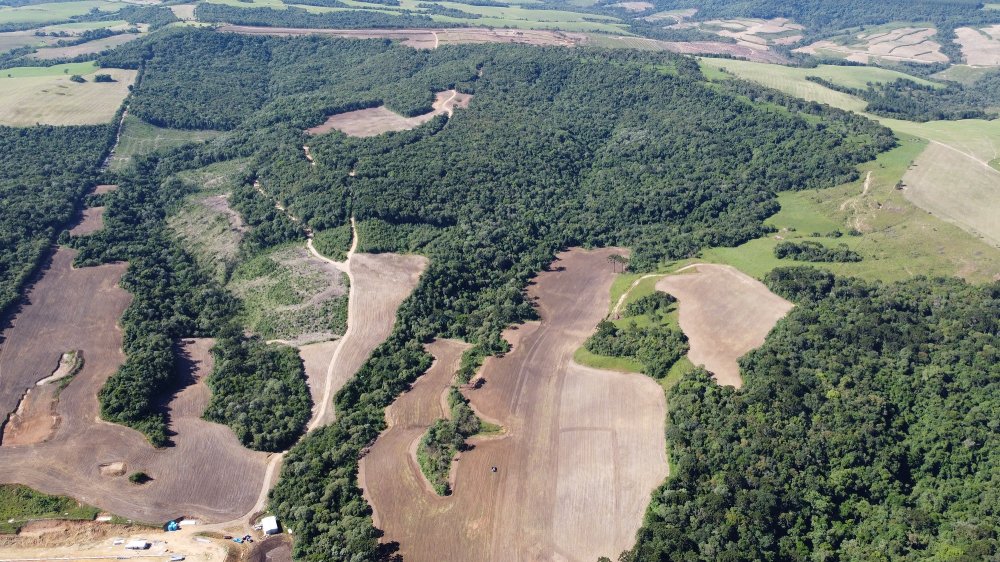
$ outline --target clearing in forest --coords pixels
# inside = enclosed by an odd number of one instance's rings
[[[1000,65],[1000,25],[993,25],[981,28],[963,27],[955,29],[956,41],[960,46],[963,57],[968,65],[975,66],[995,66]]]
[[[93,40],[76,45],[61,47],[51,47],[40,49],[32,55],[32,58],[46,60],[68,58],[72,58],[83,55],[90,54],[95,54],[121,45],[127,43],[140,37],[142,35],[135,33],[123,33],[104,38]]]
[[[850,35],[838,37],[828,40],[821,40],[793,51],[807,54],[833,56],[855,62],[867,64],[871,58],[894,62],[910,62],[930,64],[948,62],[948,57],[942,53],[940,43],[931,39],[937,32],[935,28],[920,27],[895,27],[887,26]]]
[[[31,126],[37,124],[62,125],[81,125],[105,123],[111,121],[128,92],[137,72],[133,70],[111,69],[100,69],[92,64],[81,65],[64,65],[65,74],[55,66],[38,73],[23,69],[7,69],[0,72],[0,125],[21,126]],[[115,82],[95,82],[94,78],[97,73],[110,75]],[[85,79],[84,84],[70,80],[71,76],[78,73]]]
[[[454,464],[454,494],[442,498],[429,489],[410,455],[407,438],[419,439],[421,432],[383,434],[363,461],[360,477],[386,542],[399,541],[399,555],[415,562],[438,560],[568,560],[591,561],[602,555],[614,558],[632,546],[651,492],[667,474],[663,425],[666,417],[664,391],[651,377],[586,368],[571,362],[572,355],[607,312],[609,288],[615,276],[606,259],[618,249],[587,251],[576,249],[559,255],[551,271],[540,274],[528,291],[537,301],[542,319],[504,332],[513,349],[502,358],[488,357],[481,370],[479,383],[463,391],[481,417],[504,426],[504,437],[479,441]],[[448,349],[428,375],[414,385],[415,400],[405,394],[386,411],[398,428],[418,418],[421,422],[440,412],[440,393],[420,391],[448,379],[446,365],[454,369],[457,350]],[[407,413],[407,420],[395,417]]]
[[[239,254],[239,245],[244,235],[249,229],[244,223],[241,215],[230,207],[228,192],[217,195],[198,194],[189,198],[179,211],[167,218],[167,225],[206,270],[212,272],[217,280],[223,281],[235,265]]]
[[[152,125],[133,115],[126,115],[122,125],[119,141],[115,148],[110,167],[114,171],[124,168],[134,156],[149,154],[160,149],[170,148],[192,142],[205,142],[217,136],[222,132],[209,130],[184,130],[165,128]]]
[[[466,108],[474,96],[469,94],[459,93],[454,89],[436,93],[432,111],[425,114],[412,117],[404,117],[383,106],[343,113],[331,116],[321,125],[305,130],[310,134],[322,134],[335,129],[353,137],[365,137],[376,136],[387,132],[413,129],[439,115],[447,113],[450,117],[456,108]]]
[[[742,383],[737,360],[751,350],[760,346],[774,325],[791,310],[792,304],[771,292],[764,284],[730,266],[714,264],[696,264],[688,267],[695,270],[668,276],[657,282],[656,289],[673,295],[679,302],[679,325],[688,338],[690,347],[688,357],[693,364],[702,365],[714,374],[719,384],[741,387]]]

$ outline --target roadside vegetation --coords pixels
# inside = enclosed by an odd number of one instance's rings
[[[27,522],[38,519],[52,519],[93,520],[101,510],[82,504],[68,497],[47,495],[18,484],[2,484],[0,488],[0,534],[14,534],[20,531],[21,527]]]

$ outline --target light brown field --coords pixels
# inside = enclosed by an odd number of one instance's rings
[[[1000,172],[972,155],[933,140],[914,161],[902,178],[905,197],[919,207],[946,221],[950,222],[996,246],[1000,246],[1000,216],[997,211],[1000,200]]]
[[[421,256],[392,254],[352,254],[349,259],[350,288],[348,306],[348,328],[331,356],[318,409],[313,420],[309,426],[310,430],[329,423],[336,417],[330,404],[333,394],[352,378],[374,349],[388,337],[395,323],[396,311],[402,302],[415,288],[427,264],[427,259]]]
[[[306,130],[308,134],[322,134],[335,129],[353,137],[370,137],[393,131],[411,130],[439,115],[447,113],[450,117],[456,108],[467,108],[473,95],[460,93],[454,89],[436,93],[432,112],[412,117],[404,117],[390,110],[384,106],[347,112],[331,116],[323,124]],[[311,161],[308,150],[305,155]]]
[[[714,264],[698,264],[689,267],[696,271],[667,276],[657,282],[656,289],[674,295],[679,300],[679,325],[689,339],[690,349],[688,357],[693,364],[703,366],[714,374],[719,384],[740,387],[742,382],[737,361],[747,352],[761,345],[773,326],[792,308],[792,304],[771,292],[765,285],[730,266]]]
[[[612,5],[618,7],[619,7],[632,12],[642,12],[653,8],[656,6],[650,2],[640,1],[628,1],[626,2],[620,2]]]
[[[592,251],[573,250],[559,255],[554,270],[540,274],[528,294],[537,298],[542,321],[525,324],[504,333],[514,348],[502,358],[488,358],[481,371],[482,387],[465,391],[478,413],[505,426],[504,437],[475,442],[475,448],[462,454],[454,471],[454,495],[442,498],[427,489],[410,456],[408,439],[420,437],[418,427],[440,411],[439,390],[454,368],[458,351],[453,344],[436,344],[432,351],[445,350],[427,376],[386,411],[394,427],[381,437],[362,461],[360,477],[386,542],[399,541],[402,558],[413,561],[464,560],[584,560],[589,562],[602,555],[613,557],[632,545],[651,492],[667,474],[664,436],[665,400],[662,388],[647,376],[589,369],[572,363],[571,356],[606,313],[613,274],[606,257],[620,248]]]
[[[666,41],[640,37],[631,37],[596,34],[589,34],[588,39],[588,44],[600,47],[625,48],[654,51],[667,51],[685,54],[726,55],[736,58],[759,62],[780,63],[789,62],[784,56],[766,47],[768,46],[727,43],[712,41]]]
[[[95,187],[94,192],[92,193],[99,195],[105,194],[114,191],[118,189],[118,185],[108,184],[103,184]]]
[[[184,21],[195,21],[195,4],[179,4],[169,6],[169,7],[176,17]]]
[[[769,45],[784,45],[793,44],[802,39],[803,26],[797,24],[786,18],[774,18],[770,19],[745,19],[713,20],[704,22],[675,24],[670,28],[685,27],[697,27],[724,37],[736,39],[738,44],[750,47],[765,47]]]
[[[995,66],[1000,65],[1000,24],[981,28],[962,27],[956,29],[956,42],[960,45],[963,57],[969,66]]]
[[[151,540],[153,547],[142,553],[155,560],[166,560],[173,553],[183,553],[187,562],[222,562],[227,560],[227,545],[221,540],[198,539],[185,533],[169,533],[144,527],[75,521],[38,521],[27,524],[19,535],[0,535],[0,553],[5,559],[26,560],[73,560],[112,559],[129,555],[122,545],[114,546],[114,538]]]
[[[124,33],[71,46],[61,47],[50,47],[41,49],[32,55],[32,58],[44,60],[63,58],[71,58],[82,55],[98,53],[122,45],[140,37],[140,34],[132,33]]]
[[[60,38],[54,37],[40,37],[35,35],[35,29],[30,30],[7,32],[0,32],[0,53],[17,48],[27,46],[37,46],[48,45],[56,42]]]
[[[947,62],[949,58],[940,51],[941,44],[931,39],[936,33],[936,29],[930,28],[905,27],[884,31],[886,30],[858,33],[843,44],[828,40],[822,40],[793,51],[811,54],[830,53],[837,54],[856,62],[868,63],[870,58],[875,58],[888,61],[899,61],[923,63],[934,63]]]
[[[507,43],[552,46],[573,46],[586,41],[586,36],[578,33],[544,30],[526,30],[475,28],[407,29],[370,29],[366,30],[346,29],[323,29],[263,27],[225,25],[216,29],[220,31],[245,34],[290,36],[320,34],[337,37],[362,39],[383,38],[399,41],[406,45],[416,48],[435,48],[443,44],[487,43]]]
[[[111,121],[128,92],[128,88],[134,80],[138,71],[115,69],[100,69],[84,77],[89,81],[81,84],[70,81],[70,77],[63,75],[7,78],[0,72],[0,124],[14,126],[31,126],[37,123],[55,125],[81,125],[105,123]],[[92,76],[98,72],[109,74],[117,81],[112,83],[95,83]]]
[[[94,233],[103,228],[103,215],[106,207],[93,207],[82,210],[82,220],[69,231],[72,236],[82,236]]]

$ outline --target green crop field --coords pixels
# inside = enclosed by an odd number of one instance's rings
[[[130,115],[126,117],[122,130],[120,141],[116,149],[111,165],[111,170],[119,170],[129,163],[134,156],[148,154],[160,149],[174,147],[190,142],[203,142],[219,135],[218,131],[169,129],[154,126],[134,116]]]
[[[95,8],[107,12],[113,12],[122,8],[125,4],[98,0],[79,0],[75,1],[28,5],[29,6],[12,7],[0,6],[0,24],[40,24],[63,21],[75,16],[83,15]]]

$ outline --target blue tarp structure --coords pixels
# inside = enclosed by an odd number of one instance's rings
[[[170,521],[167,525],[166,529],[168,532],[173,531],[178,531],[180,528],[177,522],[175,521]]]

